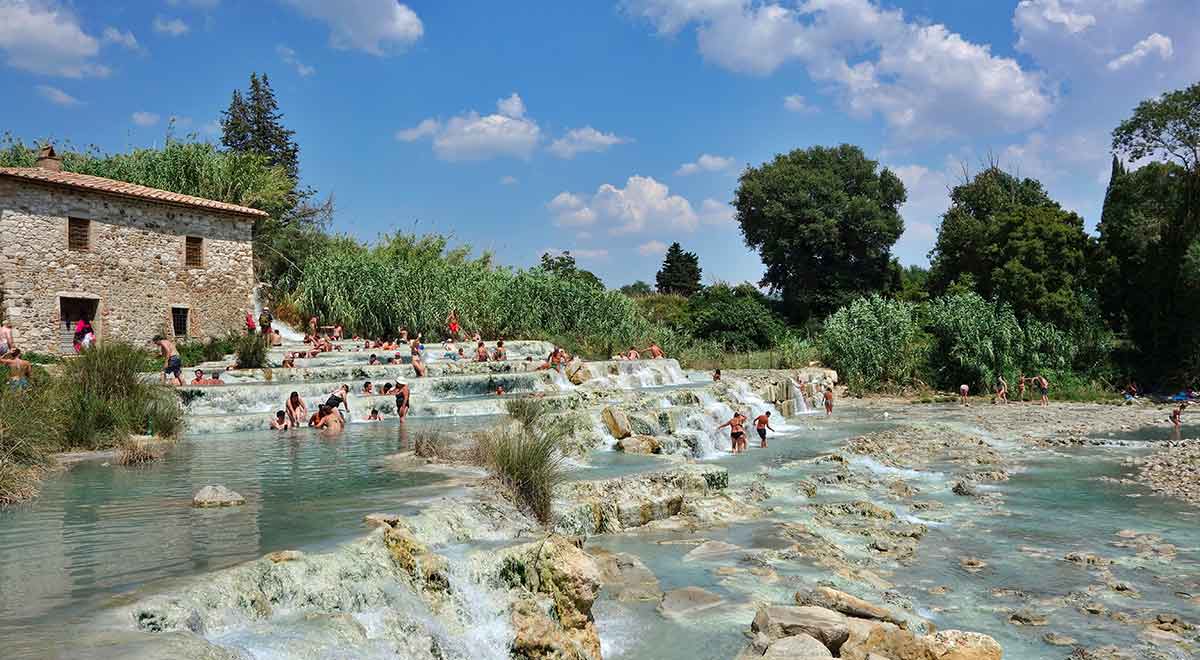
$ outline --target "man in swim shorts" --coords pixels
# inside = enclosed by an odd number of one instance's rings
[[[30,380],[32,376],[31,365],[28,361],[21,359],[21,349],[13,349],[0,356],[0,363],[9,367],[9,388],[17,390],[29,389],[30,385]]]
[[[164,365],[162,375],[162,381],[164,385],[168,375],[172,376],[176,386],[182,386],[183,382],[181,377],[182,365],[181,358],[174,343],[160,335],[155,335],[154,342],[159,346],[160,354],[164,359]]]
[[[769,424],[771,413],[772,412],[768,411],[755,418],[755,426],[757,433],[760,438],[760,447],[765,448],[768,446],[767,441],[767,430],[774,432],[776,431]]]

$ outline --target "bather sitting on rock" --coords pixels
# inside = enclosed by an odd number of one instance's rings
[[[658,346],[656,342],[651,342],[649,346],[646,350],[650,355],[652,359],[661,359],[665,358],[665,354],[663,350]]]
[[[373,385],[369,380],[363,384],[362,393],[365,395],[373,395],[376,393]]]
[[[380,364],[379,359],[376,354],[372,353],[369,357],[368,364],[373,366]]]
[[[426,373],[426,368],[421,357],[419,352],[414,348],[411,360],[416,377],[421,378],[425,377]]]
[[[386,395],[390,394],[393,388],[392,384],[390,382],[386,382],[380,387],[379,394]]]
[[[196,386],[223,385],[223,381],[221,381],[219,372],[213,372],[211,377],[206,378],[203,370],[196,369],[194,373],[194,377],[190,384]]]
[[[295,368],[295,354],[290,354],[285,356],[281,364],[281,368]]]
[[[281,346],[283,342],[282,337],[279,330],[272,330],[271,338],[270,342],[272,346]]]
[[[492,356],[492,360],[498,362],[507,360],[507,353],[505,348],[503,339],[499,339],[493,352]]]
[[[479,341],[475,353],[475,362],[487,362],[489,359],[489,353],[483,341]]]
[[[628,350],[625,355],[625,359],[630,360],[640,360],[641,358],[640,352],[634,346],[630,346]]]
[[[270,427],[273,430],[286,430],[292,427],[291,426],[286,416],[285,410],[279,410],[272,419]]]
[[[317,427],[325,418],[331,414],[329,408],[323,404],[319,404],[316,412],[309,418],[308,425],[311,427]]]

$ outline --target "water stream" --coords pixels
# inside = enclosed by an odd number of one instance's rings
[[[116,606],[278,550],[324,551],[364,535],[363,515],[376,511],[412,515],[441,497],[469,492],[462,479],[394,462],[422,429],[437,429],[461,435],[494,423],[503,412],[503,399],[487,393],[500,381],[511,395],[575,396],[591,402],[586,410],[599,432],[599,407],[634,396],[653,402],[693,460],[717,463],[729,469],[732,493],[761,478],[771,485],[766,517],[690,532],[597,535],[586,547],[635,554],[658,578],[663,590],[697,585],[721,596],[725,603],[680,620],[662,617],[651,603],[621,603],[602,595],[594,610],[606,658],[733,658],[745,642],[743,635],[758,601],[788,602],[797,588],[832,578],[829,569],[809,560],[748,562],[745,555],[788,548],[787,524],[820,525],[811,512],[819,503],[869,499],[928,529],[915,558],[886,577],[918,613],[938,626],[989,633],[1004,645],[1007,658],[1060,658],[1066,654],[1040,640],[1051,629],[1087,644],[1138,644],[1137,629],[1081,615],[1068,596],[1082,593],[1115,609],[1176,612],[1195,622],[1198,607],[1178,594],[1200,594],[1200,528],[1196,510],[1131,486],[1096,480],[1121,473],[1121,458],[1146,453],[1148,443],[1063,452],[1027,451],[1010,480],[982,487],[1002,498],[1003,515],[987,510],[984,501],[955,497],[944,484],[955,466],[897,467],[866,456],[851,457],[844,469],[875,484],[898,479],[913,484],[940,507],[919,511],[904,503],[874,499],[851,481],[830,480],[814,498],[800,494],[799,484],[831,475],[842,466],[815,460],[858,435],[896,426],[901,415],[886,419],[864,407],[840,409],[835,420],[809,415],[808,393],[792,383],[797,414],[788,420],[743,382],[711,385],[703,374],[686,374],[673,361],[587,364],[589,380],[580,387],[558,372],[453,367],[427,379],[414,379],[408,366],[367,367],[363,351],[343,351],[308,369],[244,372],[220,388],[188,389],[188,430],[164,459],[142,468],[126,468],[96,459],[47,478],[38,500],[0,512],[0,644],[6,658],[36,658],[73,653],[72,638],[100,622]],[[484,544],[438,547],[449,558],[457,612],[471,626],[451,626],[428,614],[419,602],[397,593],[386,606],[352,614],[370,639],[381,639],[399,616],[463,657],[504,658],[511,634],[501,597],[468,572],[466,558]],[[334,439],[306,430],[270,432],[261,423],[291,390],[314,404],[340,381],[359,387],[367,380],[406,379],[414,389],[414,413],[403,426],[393,416],[380,423],[354,423]],[[255,658],[338,656],[338,634],[297,612],[283,611],[264,621],[238,621],[208,634],[208,640]],[[671,466],[661,457],[620,454],[607,442],[572,464],[569,480],[609,479]],[[726,434],[716,430],[737,408],[752,415],[773,411],[771,446],[732,456]],[[1096,592],[1096,571],[1062,560],[1068,552],[1091,552],[1113,558],[1112,578],[1137,584],[1139,598]],[[1122,528],[1158,535],[1175,549],[1170,559],[1137,556],[1113,544]],[[222,510],[193,509],[190,495],[210,482],[222,484],[246,496],[246,506]],[[1016,606],[1035,606],[1051,619],[1050,629],[1009,625],[1006,612]],[[688,552],[707,539],[745,549],[725,557],[685,561]],[[832,529],[852,559],[865,553],[862,539]],[[387,657],[388,644],[357,646],[355,657]],[[969,555],[987,561],[986,571],[966,572],[958,560]],[[377,399],[354,397],[352,420]],[[926,407],[911,423],[926,424],[938,411]],[[1016,441],[974,430],[1001,443]]]

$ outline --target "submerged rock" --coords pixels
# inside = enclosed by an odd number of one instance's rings
[[[244,505],[246,501],[242,495],[221,485],[207,485],[200,489],[194,496],[192,502],[193,506],[202,508],[235,506]]]
[[[600,549],[589,552],[597,563],[604,591],[620,602],[656,601],[661,599],[662,595],[658,579],[637,556],[626,553],[613,553]]]
[[[662,453],[662,445],[654,436],[638,435],[626,438],[618,441],[616,445],[617,449],[626,453],[637,454],[658,454]]]
[[[665,592],[658,606],[659,613],[667,617],[678,617],[689,616],[725,603],[721,596],[698,587],[685,587]]]

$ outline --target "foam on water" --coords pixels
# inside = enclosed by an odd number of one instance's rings
[[[868,456],[855,456],[850,459],[851,464],[867,469],[873,473],[917,481],[934,481],[939,482],[945,480],[945,474],[937,471],[924,471],[888,466]]]

